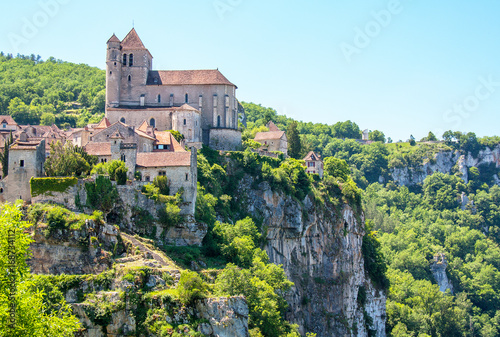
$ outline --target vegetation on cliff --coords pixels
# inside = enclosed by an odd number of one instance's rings
[[[30,256],[29,246],[32,240],[26,231],[30,224],[22,220],[22,213],[19,205],[3,204],[0,210],[0,277],[1,281],[0,286],[0,336],[19,337],[30,336],[71,337],[79,328],[78,319],[71,314],[71,309],[62,297],[49,306],[46,298],[48,294],[38,287],[25,260]]]

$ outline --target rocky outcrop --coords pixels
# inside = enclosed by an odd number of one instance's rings
[[[249,336],[248,331],[248,324],[249,310],[245,298],[241,296],[233,297],[209,298],[197,302],[196,305],[197,316],[201,319],[209,321],[206,323],[201,323],[198,329],[200,332],[207,336],[230,337],[245,337]]]
[[[446,269],[448,265],[446,258],[444,254],[439,254],[434,256],[434,260],[431,266],[431,271],[436,281],[439,286],[441,292],[446,292],[446,290],[450,290],[453,294],[453,285],[449,280],[446,273]]]
[[[34,241],[31,245],[32,256],[29,262],[32,272],[38,274],[92,274],[99,273],[110,267],[111,263],[111,254],[110,252],[118,241],[118,229],[111,225],[103,223],[98,224],[91,220],[86,220],[84,225],[78,230],[66,229],[58,229],[48,235],[48,230],[46,225],[40,225],[35,228],[34,233]]]
[[[438,152],[433,158],[425,160],[422,166],[414,168],[405,167],[401,168],[393,168],[391,171],[392,180],[400,185],[409,186],[418,184],[423,182],[426,177],[436,172],[451,174],[456,173],[453,169],[456,165],[456,170],[461,173],[461,176],[465,183],[469,181],[468,170],[472,167],[479,167],[483,165],[495,164],[498,169],[500,166],[500,146],[496,146],[495,148],[491,149],[487,147],[479,152],[477,156],[473,156],[470,152],[466,155],[462,155],[457,151],[446,151]],[[492,177],[496,184],[500,184],[500,178],[496,174]]]
[[[273,192],[266,182],[260,183],[257,189],[252,189],[253,181],[249,176],[241,181],[237,195],[244,195],[247,211],[256,218],[263,219],[262,227],[267,229],[265,249],[273,263],[282,264],[288,277],[295,285],[287,297],[289,308],[286,319],[300,325],[301,332],[315,332],[318,337],[335,336],[368,336],[368,329],[376,331],[376,336],[385,336],[385,293],[375,289],[365,272],[362,251],[362,241],[364,234],[364,217],[345,203],[337,209],[333,207],[319,208],[307,197],[301,202],[280,193]],[[373,324],[367,327],[366,315],[372,318]],[[360,300],[359,291],[366,293],[365,301]]]

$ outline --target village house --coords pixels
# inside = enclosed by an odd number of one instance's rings
[[[255,137],[254,140],[262,144],[261,150],[270,152],[275,151],[279,151],[287,155],[288,144],[286,135],[285,131],[281,131],[271,120],[266,126],[270,129],[266,132],[258,132]]]
[[[311,174],[318,174],[322,179],[323,175],[323,162],[320,155],[319,155],[312,151],[311,151],[302,159],[305,161],[306,173]]]

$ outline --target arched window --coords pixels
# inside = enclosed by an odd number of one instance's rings
[[[156,127],[155,123],[155,119],[153,118],[151,118],[149,122],[150,126],[155,127]]]
[[[131,82],[131,75],[128,75],[128,82]]]
[[[120,117],[120,122],[124,123],[125,125],[125,119],[123,116],[121,119]]]
[[[186,125],[186,119],[184,119],[183,122],[184,125]]]
[[[217,118],[217,127],[220,127],[221,121],[220,115],[218,115]]]
[[[188,93],[186,93],[185,96],[185,103],[188,103],[189,102],[188,97]]]
[[[161,103],[161,96],[162,95],[158,94],[157,99],[158,103]]]
[[[133,65],[133,54],[130,54],[129,57],[129,66],[132,67]]]
[[[121,161],[126,162],[126,158],[125,154],[121,154]]]
[[[123,66],[126,66],[127,64],[127,54],[123,54],[123,61],[122,62]]]

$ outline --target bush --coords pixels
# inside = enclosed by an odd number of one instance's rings
[[[153,181],[153,185],[157,187],[159,190],[159,194],[165,195],[169,195],[170,194],[169,183],[168,178],[165,176],[157,176]]]
[[[95,209],[101,210],[106,213],[110,212],[116,202],[119,198],[119,196],[116,188],[111,182],[108,178],[102,176],[98,176],[94,182],[85,183],[85,187],[87,194],[87,205]]]
[[[208,286],[196,272],[186,270],[182,272],[180,278],[177,289],[180,301],[184,304],[192,304],[195,300],[205,298],[208,290]]]
[[[174,226],[178,224],[182,221],[182,217],[180,214],[180,208],[176,205],[171,203],[167,203],[166,206],[158,211],[158,217],[161,224],[167,227],[169,227]]]
[[[134,179],[138,181],[142,181],[142,173],[140,171],[136,171],[134,174]]]
[[[123,167],[118,167],[115,172],[115,174],[116,180],[118,185],[125,185],[127,180],[127,169]]]

